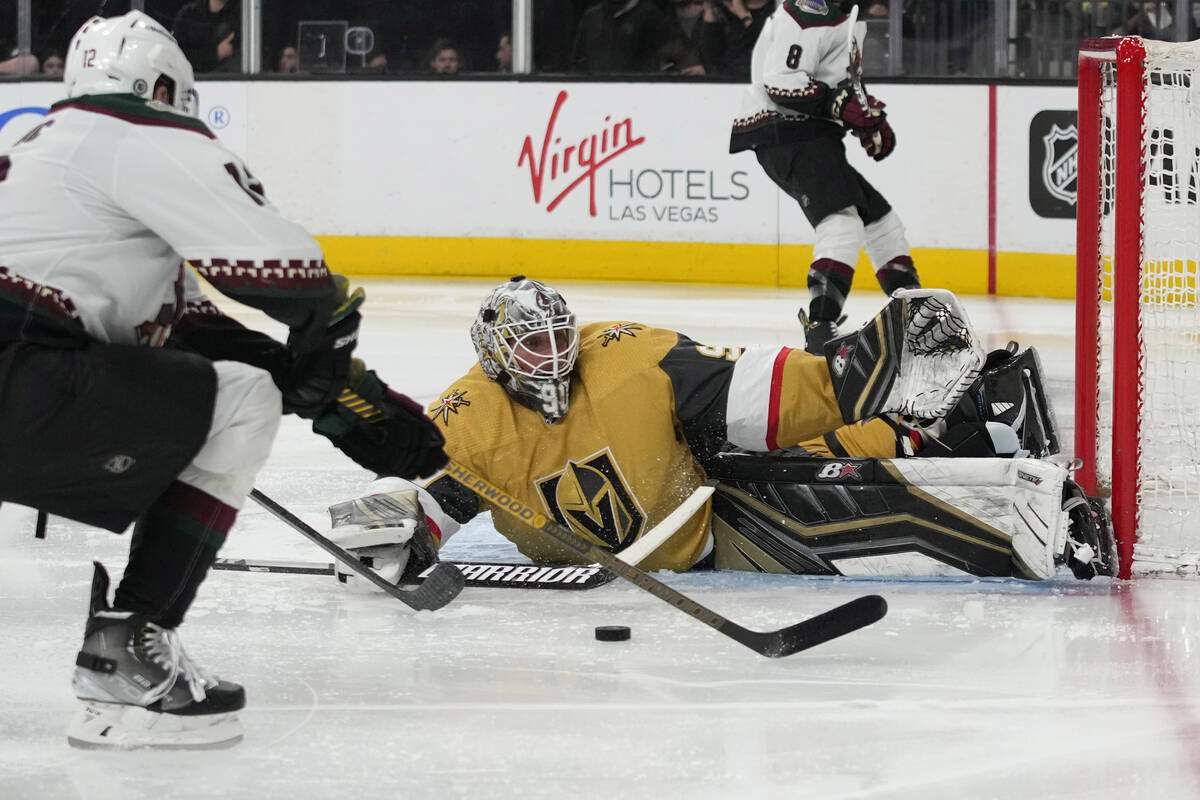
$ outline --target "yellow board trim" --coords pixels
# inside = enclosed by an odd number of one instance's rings
[[[795,287],[805,287],[812,245],[785,245],[490,238],[352,236],[317,236],[333,271],[354,276],[389,277],[506,278],[514,274],[526,274],[546,280],[640,281]],[[997,295],[1069,298],[1074,297],[1074,255],[1001,252],[996,255]],[[922,284],[963,294],[986,294],[989,286],[986,250],[915,248],[912,253]],[[878,289],[870,265],[864,255],[857,265],[854,287],[863,290]]]

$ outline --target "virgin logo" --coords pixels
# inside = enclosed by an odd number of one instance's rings
[[[604,118],[605,126],[597,133],[586,135],[563,147],[563,138],[556,129],[560,113],[568,97],[566,90],[559,92],[548,121],[539,152],[535,154],[535,148],[532,136],[525,137],[517,167],[528,164],[535,203],[542,203],[543,193],[557,192],[547,204],[546,211],[551,213],[573,191],[581,185],[587,184],[590,216],[597,216],[595,177],[600,167],[645,141],[645,137],[634,137],[632,119],[628,118],[614,124],[609,115]]]

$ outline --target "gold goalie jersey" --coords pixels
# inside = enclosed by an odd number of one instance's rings
[[[843,427],[824,359],[787,347],[728,348],[703,346],[678,333],[631,322],[602,322],[583,326],[567,416],[551,426],[538,413],[517,403],[476,365],[428,409],[445,436],[448,456],[520,500],[611,551],[620,552],[661,521],[705,480],[703,462],[728,444],[758,452],[801,444],[816,455],[895,457],[896,433],[882,420]],[[493,510],[494,527],[537,563],[570,563],[578,557],[545,535],[490,507],[446,476],[435,476],[427,486],[454,528],[485,510]],[[710,507],[706,506],[640,566],[648,570],[687,570],[703,557],[709,545]],[[443,539],[454,530],[440,530]]]

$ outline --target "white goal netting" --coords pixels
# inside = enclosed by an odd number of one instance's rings
[[[1130,271],[1121,265],[1113,276],[1115,231],[1121,226],[1140,224],[1137,219],[1117,219],[1114,181],[1117,148],[1141,146],[1141,279],[1139,308],[1140,348],[1129,353],[1140,355],[1141,366],[1135,424],[1136,440],[1122,449],[1120,459],[1138,454],[1137,525],[1133,573],[1200,575],[1200,296],[1200,42],[1179,44],[1145,41],[1146,57],[1141,88],[1144,126],[1140,143],[1127,135],[1123,140],[1117,124],[1117,69],[1111,60],[1101,65],[1101,145],[1100,278],[1102,285],[1099,322],[1100,342],[1096,464],[1097,478],[1102,494],[1112,490],[1114,286]]]

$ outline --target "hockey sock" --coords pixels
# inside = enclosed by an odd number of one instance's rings
[[[876,271],[877,280],[885,293],[890,296],[896,291],[901,289],[920,288],[920,282],[911,257],[907,255],[901,255],[892,259]]]
[[[237,510],[202,491],[176,480],[135,524],[128,565],[114,597],[114,608],[142,614],[163,628],[175,628],[180,624],[236,518]]]
[[[819,258],[812,263],[808,274],[807,283],[810,293],[809,317],[812,322],[832,321],[837,319],[850,291],[855,268],[847,264],[828,258]]]

